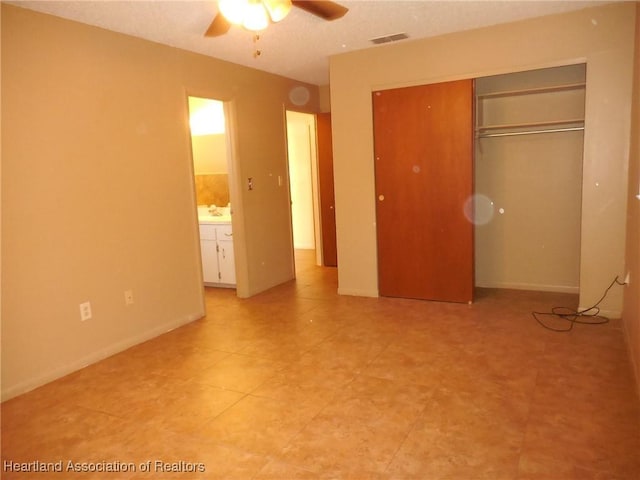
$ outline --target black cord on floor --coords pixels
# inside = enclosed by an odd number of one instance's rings
[[[575,324],[581,324],[592,325],[605,324],[609,322],[608,318],[599,314],[600,310],[599,305],[605,298],[611,288],[615,285],[626,285],[626,282],[620,282],[617,275],[607,288],[601,298],[591,307],[581,310],[576,310],[565,307],[553,307],[550,312],[532,312],[533,317],[540,325],[549,330],[557,332],[567,332],[571,330]],[[541,318],[545,316],[550,316],[564,320],[568,322],[567,328],[555,328],[544,323]],[[587,317],[590,320],[582,320]]]

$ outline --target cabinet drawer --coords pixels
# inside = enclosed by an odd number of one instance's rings
[[[216,225],[217,233],[217,240],[231,240],[232,238],[232,229],[231,225],[218,225],[217,227]]]
[[[216,238],[216,226],[214,225],[208,225],[200,224],[199,228],[200,232],[200,238],[206,240],[215,240]]]

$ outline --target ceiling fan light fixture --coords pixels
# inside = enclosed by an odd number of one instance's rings
[[[338,19],[345,15],[349,9],[337,3],[327,0],[217,0],[218,12],[214,19],[205,33],[206,37],[216,37],[227,33],[232,25],[242,26],[246,29],[255,32],[259,32],[266,29],[270,23],[275,23],[284,19],[293,7],[297,7],[323,19],[329,21]]]
[[[245,13],[249,4],[249,0],[218,0],[218,7],[223,16],[231,23],[237,25],[242,25],[245,19]]]
[[[245,7],[245,11],[244,20],[242,24],[244,28],[253,31],[260,31],[266,29],[269,23],[269,17],[264,4],[258,0],[250,0]]]
[[[285,18],[288,14],[291,9],[292,5],[291,0],[261,0],[268,12],[272,22],[278,22]]]

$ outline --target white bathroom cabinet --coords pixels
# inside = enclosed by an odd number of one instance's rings
[[[220,224],[204,223],[200,222],[200,234],[201,254],[204,284],[208,286],[229,287],[235,287],[236,281],[234,255],[231,224]]]

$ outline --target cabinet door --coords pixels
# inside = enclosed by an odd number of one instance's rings
[[[234,257],[233,241],[229,239],[218,240],[218,265],[220,276],[219,282],[226,284],[236,284],[236,277]]]
[[[219,282],[216,237],[216,229],[215,225],[203,224],[199,225],[202,267],[203,271],[203,282],[209,284]]]
[[[235,285],[236,281],[232,229],[231,225],[216,225],[216,234],[218,250],[217,254],[218,256],[219,282],[228,285]]]
[[[379,287],[380,295],[457,302],[471,302],[473,294],[473,225],[465,216],[465,203],[471,198],[473,191],[473,96],[471,80],[458,81],[374,92],[373,96]]]
[[[215,283],[219,282],[218,273],[218,259],[216,249],[217,245],[215,239],[201,239],[200,243],[201,247],[201,254],[203,274],[203,281],[206,283]]]

